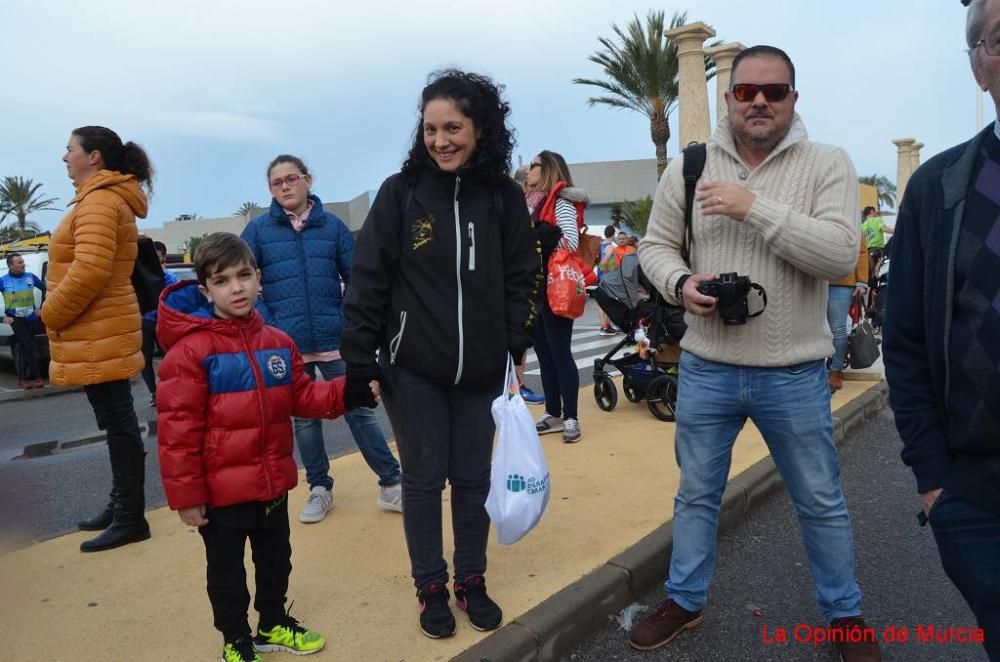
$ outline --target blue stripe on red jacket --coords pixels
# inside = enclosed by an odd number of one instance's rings
[[[219,353],[206,357],[202,362],[207,374],[210,395],[254,390],[256,386],[255,374],[247,354],[243,351],[235,353]],[[286,348],[270,349],[253,351],[254,359],[263,377],[265,388],[291,385],[291,352]]]

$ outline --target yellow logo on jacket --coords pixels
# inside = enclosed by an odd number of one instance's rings
[[[433,229],[434,217],[432,215],[419,219],[415,221],[412,227],[413,250],[416,250],[430,243],[433,239]]]

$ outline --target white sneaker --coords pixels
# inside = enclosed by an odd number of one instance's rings
[[[582,436],[578,420],[571,418],[565,418],[564,421],[563,442],[568,443],[575,443],[581,440]]]
[[[539,435],[560,432],[564,431],[564,422],[562,418],[552,416],[546,413],[541,416],[541,417],[536,424],[536,429]]]
[[[332,491],[321,486],[311,488],[308,500],[299,516],[300,521],[304,523],[314,523],[322,521],[325,517],[327,512],[334,507],[334,499]]]
[[[383,510],[401,513],[403,509],[401,483],[387,486],[380,486],[377,501],[378,506]]]

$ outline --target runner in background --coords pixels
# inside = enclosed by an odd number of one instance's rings
[[[38,310],[35,304],[34,292],[36,288],[44,292],[46,284],[34,274],[26,271],[24,258],[16,253],[12,253],[5,258],[9,272],[0,278],[0,292],[4,302],[2,322],[11,325],[15,340],[19,348],[15,367],[18,377],[18,386],[23,389],[43,388],[44,384],[41,375],[35,349],[35,339],[38,329]]]

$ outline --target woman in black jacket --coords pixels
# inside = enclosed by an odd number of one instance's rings
[[[503,612],[486,594],[484,578],[489,521],[484,505],[490,485],[490,466],[494,426],[489,406],[502,389],[508,353],[518,362],[529,345],[541,272],[537,243],[521,190],[508,176],[514,139],[506,123],[510,108],[501,97],[502,88],[481,75],[452,70],[437,74],[424,89],[413,144],[401,171],[383,182],[356,243],[344,310],[346,321],[340,350],[347,363],[347,397],[370,401],[369,380],[378,378],[398,446],[403,472],[404,529],[421,610],[420,627],[429,638],[447,637],[455,633],[455,621],[448,604],[448,567],[442,552],[441,495],[447,479],[452,484],[451,505],[455,540],[454,573],[456,602],[477,630],[499,628]]]

